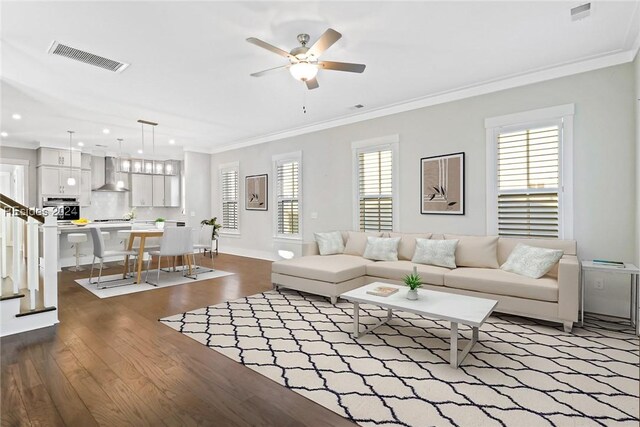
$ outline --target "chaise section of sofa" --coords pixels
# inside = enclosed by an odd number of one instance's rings
[[[579,264],[576,241],[570,240],[544,239],[487,238],[489,242],[493,239],[493,243],[488,245],[479,236],[457,236],[425,233],[433,239],[459,238],[461,242],[466,239],[464,256],[456,261],[461,265],[480,265],[495,257],[492,267],[463,266],[453,269],[413,263],[409,259],[411,250],[415,245],[415,237],[429,237],[416,234],[393,233],[393,237],[402,236],[397,261],[371,261],[355,254],[347,255],[343,254],[320,256],[315,242],[305,244],[303,257],[275,262],[272,268],[272,284],[329,297],[334,304],[341,293],[377,281],[401,285],[404,276],[411,273],[414,265],[423,281],[423,288],[499,300],[495,311],[563,323],[565,330],[570,331],[574,322],[578,321],[579,299]],[[543,277],[535,279],[504,271],[495,267],[503,264],[518,243],[546,248],[563,250],[564,254],[558,263]],[[474,255],[472,251],[490,251],[489,256],[485,253]]]

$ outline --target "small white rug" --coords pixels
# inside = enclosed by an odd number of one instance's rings
[[[102,284],[107,285],[106,289],[101,289],[97,288],[96,284],[90,284],[88,278],[84,279],[79,279],[74,281],[95,295],[100,298],[107,298],[134,293],[163,288],[177,285],[190,284],[199,282],[205,280],[213,279],[235,274],[220,270],[214,270],[214,271],[198,274],[196,279],[182,276],[181,271],[173,272],[160,271],[160,281],[157,287],[147,283],[131,284],[134,278],[122,279],[122,273],[114,274],[106,276],[102,276]],[[149,280],[155,282],[157,277],[157,270],[151,270],[149,273]],[[145,277],[144,271],[141,279],[144,281]],[[94,276],[93,281],[97,280]]]

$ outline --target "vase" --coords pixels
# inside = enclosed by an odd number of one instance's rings
[[[157,229],[163,229],[165,224],[163,221],[161,222],[156,222],[155,224]]]
[[[412,300],[417,300],[418,298],[418,293],[417,289],[409,289],[407,292],[406,297],[407,299]]]

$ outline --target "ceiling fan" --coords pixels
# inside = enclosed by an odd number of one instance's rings
[[[328,61],[318,61],[319,56],[342,37],[341,33],[329,28],[322,35],[311,47],[306,47],[310,39],[309,34],[298,34],[297,39],[301,46],[295,47],[289,52],[272,45],[259,39],[252,37],[247,39],[248,42],[273,52],[289,59],[289,64],[250,74],[254,77],[259,77],[271,72],[283,69],[288,69],[293,77],[304,82],[309,90],[314,89],[319,87],[316,77],[318,70],[321,69],[359,73],[363,72],[366,66],[362,64]]]

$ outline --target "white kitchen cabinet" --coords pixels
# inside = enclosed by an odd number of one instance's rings
[[[49,166],[65,166],[67,167],[72,166],[75,168],[80,168],[81,164],[81,153],[78,151],[72,151],[73,163],[72,165],[69,150],[64,150],[48,148],[39,148],[37,151],[37,155],[38,165]]]
[[[91,170],[92,155],[86,153],[82,153],[80,166],[82,170]]]
[[[84,207],[85,206],[91,206],[91,193],[92,189],[91,174],[91,170],[81,170],[80,189],[80,206]]]
[[[153,198],[153,182],[152,180],[153,176],[140,174],[131,174],[131,186],[130,190],[131,200],[131,207],[148,207],[152,206]]]
[[[164,206],[169,207],[180,207],[180,176],[164,176]]]
[[[153,183],[153,192],[152,203],[154,207],[165,207],[165,180],[163,175],[152,175]]]
[[[80,195],[81,176],[79,169],[72,169],[60,167],[49,167],[43,166],[38,168],[38,174],[40,186],[40,195],[47,197],[76,197]],[[66,183],[70,175],[76,179],[76,185],[70,186]]]

